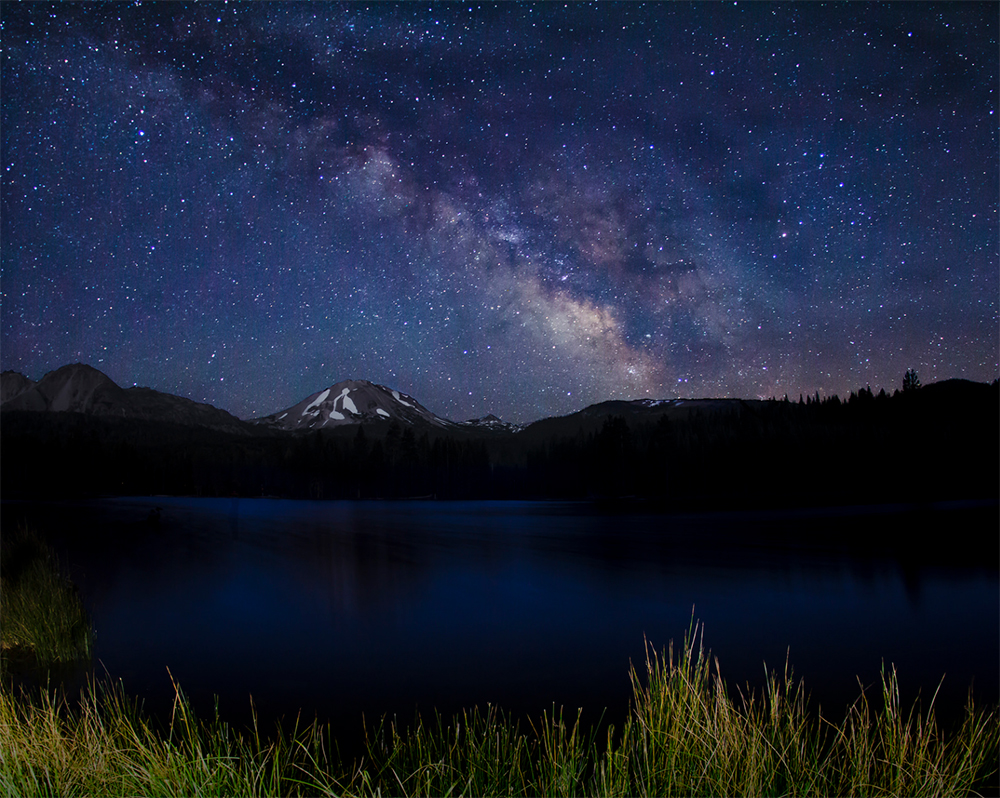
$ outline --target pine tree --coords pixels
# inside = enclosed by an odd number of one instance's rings
[[[915,370],[908,369],[904,376],[902,387],[904,392],[909,392],[917,389],[921,387],[920,380]]]

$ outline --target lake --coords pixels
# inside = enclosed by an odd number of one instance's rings
[[[169,709],[172,675],[206,716],[218,695],[221,715],[236,724],[249,721],[251,694],[262,719],[319,715],[345,740],[386,711],[411,720],[415,709],[450,711],[488,702],[534,718],[553,705],[620,722],[630,700],[629,666],[643,663],[645,640],[662,649],[671,638],[680,642],[693,617],[704,623],[704,642],[717,657],[729,685],[760,685],[766,667],[781,670],[787,658],[826,713],[835,715],[867,685],[877,684],[883,662],[896,664],[907,701],[920,689],[928,696],[947,673],[939,700],[943,721],[954,720],[971,684],[978,702],[996,703],[1000,678],[1000,610],[997,551],[997,504],[770,512],[655,515],[638,512],[603,512],[585,503],[491,502],[341,502],[151,497],[2,505],[6,530],[24,518],[48,533],[71,571],[95,625],[95,669],[119,679],[155,713]],[[159,524],[145,521],[153,507],[162,507]]]

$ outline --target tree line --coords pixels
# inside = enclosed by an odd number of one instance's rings
[[[1000,478],[997,443],[1000,438],[1000,387],[954,380],[921,388],[915,374],[894,395],[864,387],[842,400],[837,396],[731,403],[729,410],[677,418],[651,410],[635,416],[610,413],[596,423],[552,434],[460,435],[388,424],[299,433],[259,429],[248,436],[166,423],[64,413],[3,413],[1,483],[4,498],[104,495],[272,496],[319,499],[380,499],[425,497],[443,499],[553,499],[644,500],[672,506],[714,507],[997,497]]]

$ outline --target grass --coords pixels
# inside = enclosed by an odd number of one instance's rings
[[[926,710],[901,708],[896,669],[883,670],[879,705],[872,707],[864,690],[838,723],[810,711],[802,682],[794,679],[787,663],[782,674],[770,673],[761,692],[728,690],[715,659],[703,647],[702,629],[693,623],[680,647],[659,652],[648,646],[644,671],[632,670],[633,699],[630,715],[621,730],[609,729],[600,741],[584,725],[580,711],[570,722],[555,707],[526,728],[493,706],[403,726],[386,719],[367,731],[366,752],[357,763],[343,764],[328,728],[316,722],[262,736],[256,719],[249,729],[235,730],[220,719],[199,720],[177,684],[170,721],[158,724],[116,681],[92,682],[72,701],[62,689],[13,687],[5,678],[0,693],[0,794],[32,796],[126,795],[561,795],[969,795],[985,789],[996,793],[1000,728],[996,709],[977,710],[970,695],[962,724],[946,735],[934,719],[934,698]],[[91,631],[78,594],[59,569],[53,552],[37,534],[22,530],[2,540],[0,616],[4,659],[21,654],[42,668],[90,658]]]
[[[802,681],[795,681],[787,664],[781,677],[771,673],[762,692],[730,697],[715,661],[705,652],[696,629],[687,636],[676,661],[672,644],[663,655],[648,650],[644,683],[633,670],[634,708],[618,746],[610,745],[598,772],[595,795],[967,795],[986,785],[987,778],[996,773],[1000,730],[996,711],[976,711],[970,694],[962,726],[950,737],[943,734],[934,719],[933,699],[925,714],[915,705],[905,714],[900,707],[898,682],[894,668],[881,675],[881,710],[873,712],[863,691],[839,724],[810,714]]]
[[[41,669],[90,659],[92,632],[90,623],[76,589],[61,571],[54,552],[37,532],[22,528],[13,533],[4,533],[0,541],[0,646],[5,668],[12,660],[22,666],[29,664]]]
[[[55,691],[0,693],[0,793],[23,795],[453,795],[969,795],[995,784],[1000,731],[996,711],[976,710],[970,698],[962,725],[945,735],[934,720],[933,701],[926,711],[901,709],[895,670],[883,672],[879,706],[872,708],[863,692],[838,724],[810,712],[802,683],[793,679],[788,666],[781,676],[771,673],[762,692],[728,692],[717,663],[702,647],[700,629],[694,625],[676,653],[672,643],[663,653],[648,648],[644,672],[632,671],[634,695],[631,714],[623,728],[599,740],[586,731],[579,713],[570,722],[555,710],[524,728],[494,707],[468,710],[447,720],[440,717],[405,728],[385,720],[368,730],[367,753],[350,766],[340,761],[327,727],[314,723],[263,738],[256,722],[248,730],[234,730],[218,718],[198,720],[177,684],[171,721],[158,726],[115,682],[92,683],[73,704]]]

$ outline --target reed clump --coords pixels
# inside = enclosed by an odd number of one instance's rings
[[[54,551],[37,531],[21,528],[12,533],[4,532],[0,538],[0,646],[5,667],[12,661],[43,669],[56,665],[89,660],[91,652],[92,629],[84,607],[76,588],[61,570]]]
[[[600,739],[585,727],[580,713],[568,720],[556,709],[524,727],[495,707],[467,710],[447,720],[439,716],[404,727],[386,718],[367,731],[366,753],[351,765],[340,761],[327,727],[315,722],[262,737],[256,721],[249,730],[236,731],[220,720],[198,721],[178,685],[170,721],[158,726],[117,683],[93,683],[74,704],[53,693],[0,692],[0,793],[23,795],[408,795],[918,795],[972,795],[995,786],[1000,731],[996,711],[977,710],[970,699],[961,727],[946,735],[935,721],[933,699],[926,711],[901,709],[895,669],[883,672],[879,706],[871,707],[864,691],[837,724],[810,710],[801,681],[795,681],[787,664],[782,675],[770,673],[763,690],[729,693],[716,661],[702,646],[701,628],[694,625],[680,647],[659,652],[648,646],[645,669],[632,671],[634,697],[629,720]]]
[[[644,679],[633,669],[634,705],[618,743],[610,737],[595,778],[594,795],[969,795],[988,786],[997,773],[1000,732],[996,708],[987,712],[976,709],[970,693],[961,727],[950,736],[942,732],[935,719],[933,698],[924,713],[915,704],[906,712],[901,707],[896,669],[882,670],[880,710],[872,710],[864,689],[839,724],[809,710],[802,680],[795,680],[787,663],[782,676],[769,672],[763,691],[730,695],[716,661],[703,647],[701,629],[695,625],[676,654],[672,642],[662,654],[648,648]]]

